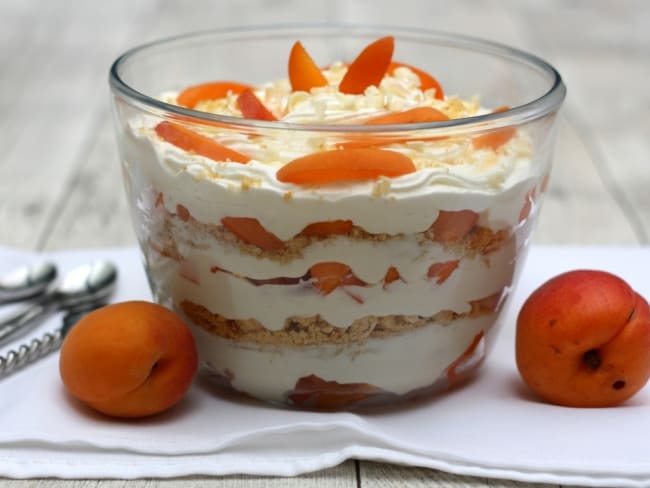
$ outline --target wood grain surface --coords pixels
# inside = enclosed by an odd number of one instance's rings
[[[319,1],[287,0],[195,0],[188,2],[169,0],[113,0],[109,2],[1,0],[0,13],[0,245],[34,250],[116,246],[135,244],[124,196],[111,123],[107,77],[109,64],[127,47],[178,33],[226,26],[294,22],[347,22],[423,27],[474,35],[514,45],[547,59],[561,72],[569,93],[562,114],[554,168],[535,239],[537,244],[650,245],[650,31],[650,2],[639,0],[545,0],[429,1],[407,0],[341,0]],[[353,460],[331,469],[294,478],[240,476],[127,481],[68,480],[0,480],[0,488],[167,487],[185,486],[236,487],[244,486],[297,487],[323,486],[330,487],[518,487],[535,486],[508,481],[457,476],[432,470]]]

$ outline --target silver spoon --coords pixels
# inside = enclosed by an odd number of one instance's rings
[[[58,310],[68,310],[104,300],[111,294],[114,289],[117,277],[117,271],[114,265],[106,261],[99,261],[94,263],[80,266],[67,273],[59,284],[51,288],[31,304],[6,318],[0,320],[0,346],[19,332],[25,332],[50,314]]]
[[[55,265],[49,262],[40,262],[30,266],[23,266],[12,271],[0,277],[0,304],[4,304],[29,299],[44,293],[57,276],[57,270]]]
[[[101,301],[88,303],[69,310],[63,317],[62,326],[52,331],[47,332],[39,338],[34,338],[28,343],[21,344],[17,349],[10,350],[4,356],[0,356],[0,379],[4,378],[60,348],[66,335],[73,326],[85,315],[96,309],[100,308],[107,305],[107,301],[101,300]]]

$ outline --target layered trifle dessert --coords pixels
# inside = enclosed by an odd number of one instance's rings
[[[158,95],[161,102],[219,116],[197,124],[183,116],[161,118],[146,113],[126,120],[121,142],[125,178],[147,271],[156,299],[178,311],[193,328],[203,365],[225,387],[264,400],[305,408],[345,409],[400,402],[454,386],[477,368],[494,338],[495,327],[519,269],[549,168],[536,162],[534,140],[524,127],[506,127],[468,134],[444,130],[455,122],[509,109],[474,96],[466,99],[445,91],[431,74],[393,59],[394,39],[386,36],[367,45],[355,59],[314,60],[299,41],[292,45],[286,77],[251,87],[245,80],[209,81]],[[242,119],[263,121],[258,125],[237,126]]]

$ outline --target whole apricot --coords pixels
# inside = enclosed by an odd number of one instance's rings
[[[570,407],[605,407],[620,404],[640,390],[650,378],[650,307],[647,301],[635,292],[624,280],[610,273],[594,270],[576,270],[559,275],[544,283],[528,297],[518,314],[516,336],[516,361],[519,372],[525,383],[545,401]]]
[[[198,366],[196,346],[190,330],[179,316],[161,305],[143,301],[130,301],[105,306],[86,315],[72,328],[65,338],[61,348],[59,366],[61,378],[67,391],[75,397],[92,408],[107,415],[122,417],[139,417],[152,415],[164,411],[179,402],[191,385]]]

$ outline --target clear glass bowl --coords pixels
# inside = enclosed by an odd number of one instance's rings
[[[220,30],[168,39],[135,48],[117,59],[110,72],[114,118],[127,195],[154,299],[180,313],[193,329],[203,365],[221,386],[264,400],[301,408],[341,410],[400,403],[450,389],[470,378],[488,354],[522,267],[548,179],[556,128],[555,119],[566,92],[559,74],[543,60],[515,49],[468,37],[413,29],[358,26],[282,26]],[[442,121],[396,125],[374,125],[262,121],[198,111],[165,102],[169,93],[212,80],[230,80],[257,86],[287,77],[287,58],[294,41],[300,40],[320,66],[352,61],[366,44],[389,34],[395,37],[394,59],[435,75],[447,95],[447,109],[460,99],[484,106],[479,115]],[[366,180],[309,184],[278,181],[277,172],[289,160],[325,149],[339,149],[346,146],[412,153],[418,171],[395,177],[382,176]],[[163,139],[157,129],[161,123],[198,133],[251,156],[249,163],[216,161],[199,155],[193,146]],[[374,153],[361,151],[362,157],[371,158]]]

